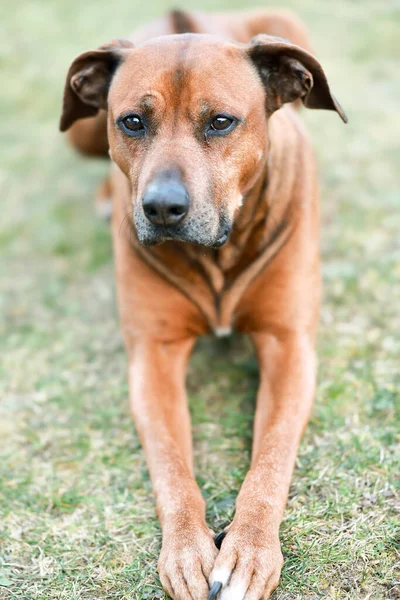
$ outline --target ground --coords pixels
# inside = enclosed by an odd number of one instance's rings
[[[0,433],[2,441],[0,468],[0,598],[134,600],[164,598],[155,569],[161,537],[145,461],[128,411],[125,357],[117,319],[109,227],[94,215],[93,192],[107,170],[106,162],[90,162],[75,155],[57,130],[63,82],[70,61],[79,52],[126,33],[166,8],[160,0],[147,4],[126,0],[111,2],[67,0],[16,0],[3,8],[0,26],[2,87],[0,99],[1,126],[0,317]],[[285,565],[276,600],[327,598],[368,600],[399,598],[399,490],[395,488],[398,473],[400,381],[400,206],[399,179],[400,83],[398,61],[400,50],[400,6],[397,0],[348,0],[340,2],[294,0],[290,3],[308,24],[314,44],[336,94],[348,112],[349,124],[345,127],[335,113],[303,111],[319,160],[323,219],[322,236],[324,295],[319,341],[319,381],[315,408],[300,450],[281,533]],[[234,500],[248,465],[257,368],[248,340],[236,337],[229,342],[201,339],[191,363],[188,381],[195,442],[197,480],[207,501],[209,525],[218,532],[233,516]],[[223,7],[223,0],[192,0],[184,6]],[[230,0],[229,8],[248,4]]]

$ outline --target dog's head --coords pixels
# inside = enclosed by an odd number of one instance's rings
[[[265,35],[258,36],[248,45],[238,44],[203,34],[184,34],[159,38],[135,48],[128,41],[116,41],[81,55],[72,63],[66,81],[63,111],[60,127],[63,132],[78,119],[95,115],[101,109],[108,109],[108,134],[111,157],[129,179],[131,185],[133,218],[140,243],[150,245],[173,239],[217,247],[225,243],[230,233],[236,212],[265,165],[267,149],[267,118],[285,103],[301,98],[306,107],[336,110],[345,122],[346,117],[331,93],[324,73],[318,61],[307,52],[285,40]]]

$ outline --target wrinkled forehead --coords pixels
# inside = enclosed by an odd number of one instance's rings
[[[195,35],[166,36],[131,51],[117,72],[110,91],[109,102],[111,108],[121,113],[125,111],[162,105],[167,108],[183,101],[187,107],[196,110],[200,107],[208,107],[212,110],[220,110],[243,111],[262,95],[262,86],[255,70],[246,56],[244,48],[211,36]]]

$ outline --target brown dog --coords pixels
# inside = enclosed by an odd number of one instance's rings
[[[320,64],[308,51],[308,41],[302,25],[290,14],[264,11],[222,15],[184,14],[176,11],[136,34],[134,43],[118,40],[77,57],[67,75],[61,126],[62,132],[73,125],[70,135],[77,148],[92,155],[110,153],[112,160],[113,233],[120,314],[129,363],[131,407],[147,458],[163,532],[159,572],[163,586],[175,600],[205,600],[207,596],[233,600],[265,600],[278,584],[282,563],[279,530],[297,450],[313,401],[316,367],[314,345],[320,301],[318,188],[313,153],[301,122],[291,104],[301,99],[306,107],[336,110],[345,122],[347,118],[332,95]],[[259,359],[261,376],[255,419],[252,463],[237,499],[235,517],[225,536],[218,536],[219,553],[205,521],[205,504],[193,476],[190,422],[185,391],[185,368],[196,337],[210,331],[223,335],[233,328],[251,335]]]

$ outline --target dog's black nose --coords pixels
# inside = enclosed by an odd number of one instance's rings
[[[190,201],[187,190],[178,174],[165,173],[157,177],[148,187],[143,198],[143,210],[148,220],[155,225],[173,226],[181,223],[188,213]]]

